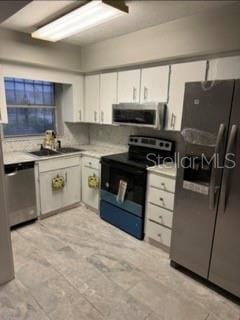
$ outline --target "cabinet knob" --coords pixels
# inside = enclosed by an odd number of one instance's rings
[[[161,197],[158,199],[163,202],[165,200]]]
[[[79,112],[79,120],[81,121],[82,120],[81,109]]]
[[[144,87],[144,100],[147,100],[148,95],[148,91],[147,87]]]
[[[135,87],[133,87],[133,101],[137,100],[136,99],[136,91],[137,91]]]
[[[109,188],[110,184],[109,186],[109,182],[106,182],[105,184],[106,188]]]

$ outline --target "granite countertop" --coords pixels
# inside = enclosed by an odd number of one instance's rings
[[[4,153],[4,163],[5,165],[10,164],[27,162],[34,161],[40,161],[57,158],[62,157],[70,156],[78,154],[96,158],[101,158],[101,157],[106,155],[115,154],[123,152],[127,152],[127,146],[94,145],[75,145],[70,147],[81,149],[81,151],[72,153],[63,154],[59,154],[52,156],[47,156],[41,157],[33,155],[26,151],[23,151]]]
[[[165,175],[169,177],[176,178],[177,170],[176,165],[174,164],[170,164],[166,165],[161,165],[150,167],[149,166],[147,170],[150,172],[157,174]]]

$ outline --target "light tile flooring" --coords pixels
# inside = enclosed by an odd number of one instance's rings
[[[99,320],[103,319],[111,320],[240,320],[240,308],[232,302],[184,274],[170,267],[168,255],[164,252],[146,243],[137,240],[104,222],[94,213],[83,206],[18,229],[12,232],[16,277],[12,282],[0,288],[0,320],[7,320],[23,319],[28,320]]]

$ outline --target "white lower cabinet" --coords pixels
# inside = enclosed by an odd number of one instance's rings
[[[82,161],[82,202],[88,206],[94,209],[98,210],[99,206],[99,200],[100,178],[100,164],[99,159],[83,156]],[[98,183],[94,187],[89,185],[89,180],[92,176]]]
[[[174,205],[174,199],[175,187],[176,173],[168,175],[153,171],[148,173],[147,193],[146,202],[145,227],[145,240],[151,243],[159,244],[164,248],[168,250],[170,247],[173,215]],[[173,172],[176,172],[176,169],[173,169]],[[162,170],[164,171],[164,167]]]
[[[37,181],[38,199],[39,213],[41,217],[62,209],[69,207],[76,204],[80,203],[81,197],[81,177],[80,156],[75,158],[65,158],[45,160],[38,163]],[[59,178],[63,181],[63,185],[59,188],[53,188],[53,179]]]

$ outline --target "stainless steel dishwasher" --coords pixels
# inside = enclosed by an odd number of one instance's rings
[[[5,171],[6,193],[6,203],[10,226],[14,226],[24,222],[32,220],[37,218],[36,194],[35,183],[34,166],[34,162],[29,162],[25,163],[19,163],[15,164],[5,165]]]

